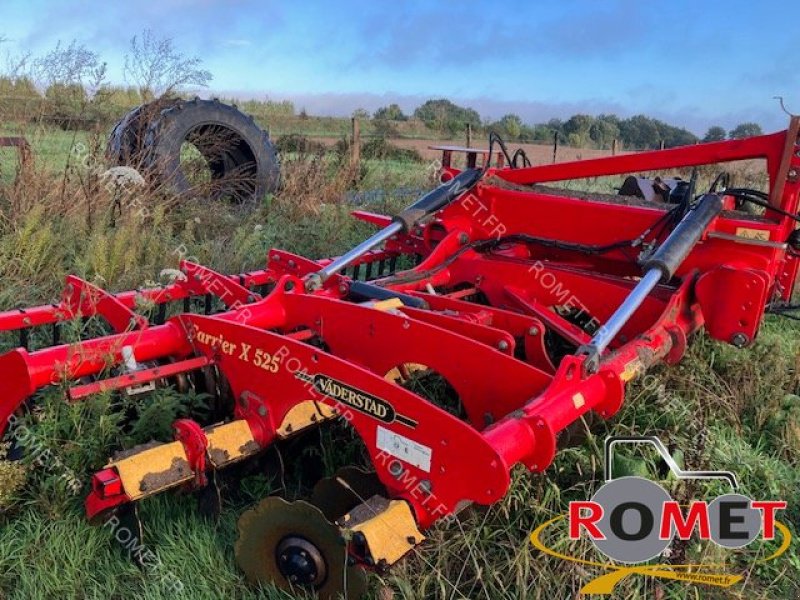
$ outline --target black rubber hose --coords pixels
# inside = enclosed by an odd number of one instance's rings
[[[352,281],[349,286],[349,298],[355,300],[380,300],[398,299],[406,306],[423,309],[427,307],[427,303],[422,299],[364,282],[358,281]]]

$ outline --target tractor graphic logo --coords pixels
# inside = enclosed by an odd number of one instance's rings
[[[786,508],[786,501],[754,500],[737,492],[738,482],[735,474],[727,471],[686,471],[680,468],[659,438],[648,437],[609,437],[605,442],[604,465],[605,482],[588,501],[571,501],[568,513],[554,518],[538,527],[531,536],[532,546],[548,555],[605,571],[581,588],[582,594],[610,594],[618,583],[630,575],[641,575],[728,588],[742,581],[744,575],[726,572],[724,563],[673,564],[665,560],[674,541],[695,539],[745,553],[748,546],[759,539],[768,544],[755,563],[770,562],[785,553],[791,542],[791,533],[785,525],[777,520],[777,512]],[[648,445],[654,448],[676,479],[724,480],[732,491],[710,499],[693,500],[687,505],[679,504],[658,482],[639,476],[613,477],[614,449],[627,444]],[[553,550],[553,541],[565,536],[572,542],[588,539],[610,562],[592,561]]]

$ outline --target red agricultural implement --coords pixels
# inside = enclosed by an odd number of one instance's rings
[[[428,527],[472,504],[489,505],[506,495],[515,464],[541,473],[553,462],[562,433],[589,411],[609,420],[621,409],[627,384],[655,364],[679,362],[691,335],[704,327],[710,337],[741,347],[753,343],[765,312],[788,304],[797,276],[800,241],[796,228],[800,182],[800,120],[793,118],[787,131],[746,139],[536,167],[444,168],[441,185],[393,218],[358,211],[354,216],[380,227],[379,232],[341,257],[316,261],[278,250],[268,253],[266,269],[229,277],[188,261],[181,264],[182,277],[164,287],[114,294],[71,276],[59,304],[0,313],[0,331],[20,331],[20,347],[0,357],[1,416],[4,423],[42,388],[68,381],[70,402],[108,389],[133,394],[164,384],[181,388],[203,380],[228,411],[222,422],[177,421],[174,441],[124,451],[94,476],[85,508],[91,520],[132,513],[139,501],[171,488],[215,490],[218,476],[228,467],[256,458],[274,445],[334,421],[345,421],[363,443],[375,472],[347,469],[318,483],[309,502],[270,497],[241,517],[237,559],[251,581],[272,581],[286,589],[312,589],[328,599],[343,591],[355,598],[364,587],[364,570],[387,568],[423,541]],[[575,193],[543,183],[648,172],[669,173],[752,158],[765,160],[769,191],[730,187],[723,172],[709,189],[698,190],[695,176],[661,203],[630,196]],[[113,334],[70,345],[59,345],[59,322],[101,316]],[[404,384],[418,373],[437,373],[457,394],[459,407],[441,406]],[[28,350],[31,328],[53,327],[53,346]],[[136,311],[142,305],[158,307],[152,322]]]

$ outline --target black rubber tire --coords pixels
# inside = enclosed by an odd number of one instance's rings
[[[109,160],[118,166],[128,166],[138,169],[143,168],[145,150],[144,145],[144,138],[151,121],[160,116],[161,111],[172,106],[177,103],[178,99],[161,99],[137,107],[128,112],[113,128],[107,144],[107,153]]]
[[[159,101],[141,106],[129,112],[113,129],[108,146],[109,157],[115,163],[134,167],[142,171],[154,186],[164,187],[176,194],[202,196],[218,199],[228,199],[241,203],[259,200],[267,193],[275,191],[279,184],[279,165],[276,151],[267,133],[256,124],[251,116],[244,114],[235,107],[215,100],[195,100]],[[206,161],[210,171],[211,185],[193,185],[181,166],[181,146],[187,141],[192,142]]]

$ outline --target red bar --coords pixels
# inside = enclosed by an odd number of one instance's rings
[[[121,376],[78,386],[71,387],[68,393],[71,401],[76,401],[91,395],[110,390],[116,390],[151,382],[163,378],[173,376],[180,373],[196,370],[210,365],[214,362],[206,357],[198,357],[160,367],[138,371]]]
[[[532,184],[662,169],[687,167],[748,159],[765,158],[770,162],[770,175],[774,177],[777,170],[783,144],[787,131],[782,131],[777,133],[740,140],[734,140],[679,147],[665,150],[635,153],[609,157],[568,162],[512,170],[508,169],[496,171],[497,176],[510,182],[527,185]]]
[[[0,312],[0,331],[11,331],[57,323],[70,320],[69,309],[61,305],[43,305],[29,308]],[[138,298],[158,304],[181,300],[195,295],[186,282],[178,281],[172,284],[160,287],[121,292],[115,295],[116,300],[129,309],[135,309]],[[264,269],[263,270],[225,277],[246,287],[273,283],[272,275]],[[95,312],[91,310],[82,314],[87,317],[94,316]]]

